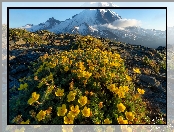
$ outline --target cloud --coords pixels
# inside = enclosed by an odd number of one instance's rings
[[[141,26],[141,21],[139,21],[135,19],[120,19],[122,20],[117,20],[110,24],[104,24],[103,26],[107,27],[108,28],[115,29],[119,28],[123,28],[131,26]]]

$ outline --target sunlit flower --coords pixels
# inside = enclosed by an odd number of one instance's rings
[[[137,68],[133,68],[133,71],[136,73],[140,74],[141,73],[139,69]]]
[[[29,124],[30,120],[28,118],[28,120],[24,122],[23,120],[20,124]]]
[[[137,89],[139,94],[144,94],[146,92],[142,89],[138,89],[140,88]]]
[[[78,101],[83,107],[87,102],[87,97],[85,96],[80,96],[80,99],[79,97]]]
[[[121,90],[120,89],[117,93],[120,99],[121,98],[125,98],[125,92]]]
[[[64,89],[58,89],[55,93],[56,96],[63,96],[64,94]]]
[[[130,76],[126,75],[126,79],[129,81],[133,80],[132,79]]]
[[[113,122],[111,121],[107,118],[104,120],[104,124],[111,124]]]
[[[43,120],[44,118],[45,120],[46,111],[42,111],[42,109],[37,115],[36,117],[38,120],[39,121]]]
[[[67,124],[73,124],[74,120],[74,116],[70,113],[68,113],[67,116],[64,116],[64,123]]]
[[[72,91],[71,90],[67,96],[68,100],[67,101],[69,102],[74,100],[76,95],[76,92]]]
[[[66,106],[65,104],[62,104],[62,107],[57,107],[58,109],[57,115],[60,116],[64,116],[65,115],[67,111]]]
[[[30,104],[32,104],[39,99],[40,95],[38,93],[37,95],[35,91],[34,93],[33,91],[32,96],[28,101],[28,104],[32,105]]]
[[[125,114],[127,119],[131,121],[133,121],[134,117],[135,118],[133,113],[131,112],[127,112],[126,110]]]
[[[125,112],[123,111],[127,108],[121,103],[116,105],[118,106],[117,107],[120,112]]]
[[[114,91],[115,89],[115,84],[111,84],[107,87],[110,91]]]
[[[71,111],[69,113],[75,117],[79,114],[80,110],[79,111],[79,106],[78,105],[74,106],[76,107],[72,106],[70,108]]]
[[[69,69],[67,65],[64,69],[65,72],[66,70],[66,73]]]
[[[84,77],[88,79],[92,74],[93,73],[89,73],[88,71],[86,72],[85,73]]]
[[[125,92],[128,92],[129,90],[128,86],[120,86],[119,89]]]
[[[88,117],[90,116],[90,108],[87,108],[86,105],[82,111],[83,116]]]
[[[117,118],[119,124],[128,124],[128,120],[123,120],[123,117],[121,116],[118,117],[120,118]]]

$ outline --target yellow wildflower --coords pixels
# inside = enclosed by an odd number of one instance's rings
[[[37,95],[35,91],[34,93],[33,91],[32,96],[28,101],[28,102],[30,105],[34,103],[36,101],[37,101],[40,95],[38,93]]]
[[[85,73],[84,77],[88,79],[92,74],[93,73],[89,73],[88,71],[86,72]]]
[[[85,96],[80,96],[80,99],[79,97],[78,101],[83,107],[87,102],[87,97]]]
[[[133,71],[136,73],[140,74],[141,73],[139,69],[137,68],[133,68]]]
[[[74,116],[70,113],[68,113],[67,116],[64,116],[64,123],[67,124],[73,124],[74,120]]]
[[[129,81],[133,80],[132,79],[130,76],[126,75],[126,79]]]
[[[94,70],[95,69],[94,66],[89,66],[90,71],[91,70]]]
[[[103,59],[103,61],[105,64],[108,63],[108,59]]]
[[[65,115],[67,111],[66,106],[65,104],[62,104],[62,107],[57,107],[58,109],[57,115],[60,116],[64,116]]]
[[[131,121],[133,121],[134,117],[135,118],[133,113],[131,112],[127,112],[126,110],[125,114],[127,119]]]
[[[139,94],[144,94],[146,92],[142,89],[138,89],[140,88],[137,89]]]
[[[25,123],[23,120],[20,124],[29,124],[30,120],[28,119]]]
[[[115,89],[115,84],[112,84],[107,87],[110,91],[114,91]]]
[[[72,106],[70,108],[71,111],[69,113],[75,117],[79,114],[80,110],[79,111],[79,106],[78,105],[74,106],[76,107]]]
[[[120,86],[119,89],[125,92],[128,92],[129,90],[128,86]]]
[[[127,108],[121,103],[116,105],[118,106],[117,107],[120,112],[125,112],[123,111]]]
[[[90,116],[90,108],[87,108],[86,105],[82,111],[83,116],[88,117]]]
[[[64,94],[64,89],[58,89],[55,93],[56,96],[63,96]]]
[[[68,95],[67,96],[68,100],[67,101],[69,102],[74,100],[76,95],[76,94],[74,91],[70,91]]]
[[[125,92],[121,90],[119,90],[117,94],[118,94],[119,98],[125,98]]]
[[[123,117],[121,116],[118,117],[120,118],[117,118],[119,124],[128,124],[128,121],[127,120],[123,120]]]
[[[42,121],[40,120],[45,119],[46,111],[42,111],[42,110],[37,114],[36,119],[37,117],[38,121]]]
[[[69,69],[67,65],[64,69],[65,72],[66,70],[66,73]]]
[[[111,121],[107,118],[104,120],[104,124],[111,124],[113,122]]]

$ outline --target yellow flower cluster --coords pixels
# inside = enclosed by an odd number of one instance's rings
[[[128,120],[124,120],[122,116],[119,116],[119,118],[117,118],[119,124],[128,124]]]
[[[119,98],[125,98],[125,93],[128,93],[129,89],[128,86],[120,86],[119,88],[114,85],[116,84],[110,84],[107,88],[112,92],[118,95]]]
[[[128,75],[124,63],[119,54],[101,50],[102,45],[98,44],[99,48],[95,45],[90,44],[91,41],[99,42],[96,40],[89,37],[83,39],[84,44],[88,44],[91,45],[83,50],[80,49],[76,50],[65,51],[50,57],[46,57],[51,62],[44,62],[38,69],[35,74],[35,81],[38,81],[38,88],[44,87],[47,86],[45,93],[53,93],[54,96],[49,95],[49,98],[56,100],[56,99],[60,102],[59,106],[53,106],[46,110],[39,110],[38,114],[34,116],[39,121],[41,121],[48,117],[52,117],[51,113],[55,112],[54,111],[55,107],[58,107],[56,112],[60,123],[63,119],[64,124],[72,124],[77,122],[74,122],[82,120],[80,118],[86,118],[85,121],[91,120],[95,123],[112,124],[113,120],[113,117],[105,117],[107,110],[104,110],[108,107],[112,107],[109,105],[115,104],[116,109],[113,111],[113,115],[117,115],[115,120],[117,120],[119,124],[127,124],[133,122],[137,117],[136,113],[129,111],[128,107],[129,105],[128,103],[135,100],[142,96],[139,94],[144,94],[145,90],[137,88],[138,92],[134,95],[132,90],[134,85],[132,85],[132,77]],[[38,105],[32,105],[35,101],[39,104],[37,100],[39,99],[40,95],[33,91],[32,96],[27,103],[37,108],[38,108]],[[45,73],[42,71],[47,70],[52,71],[54,70],[49,68],[55,68],[55,72],[50,73],[50,75],[45,75],[47,77],[42,77]],[[111,96],[113,103],[106,103],[110,101],[110,100],[103,101],[102,99],[109,96],[107,95],[112,94],[115,96]],[[19,90],[25,89],[29,86],[26,82],[25,84],[21,84]],[[141,74],[140,70],[137,68],[133,68],[133,72]],[[29,124],[30,120],[22,121],[21,124]],[[55,74],[57,73],[62,73],[61,76]],[[61,87],[55,89],[56,85]],[[45,108],[44,100],[43,103],[43,108]],[[137,107],[135,104],[132,108]],[[58,83],[53,81],[58,80]],[[44,95],[42,99],[45,100]],[[111,93],[105,93],[109,91]],[[108,90],[105,89],[106,86]],[[54,107],[52,112],[52,107]],[[93,116],[95,118],[90,118]]]
[[[104,124],[111,124],[113,122],[108,119],[110,118],[107,118],[104,120]]]

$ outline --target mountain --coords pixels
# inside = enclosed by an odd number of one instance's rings
[[[88,34],[97,36],[100,31],[99,29],[95,28],[96,27],[99,25],[102,25],[112,23],[117,20],[123,19],[118,14],[108,9],[86,9],[84,10],[78,14],[74,15],[71,19],[68,19],[64,21],[55,20],[54,18],[49,18],[45,23],[41,23],[37,25],[27,24],[26,26],[20,27],[26,29],[29,31],[33,32],[39,30],[48,30],[55,33],[77,33],[77,32],[83,35],[88,35]],[[109,37],[111,35],[107,35],[108,33],[111,34],[112,34],[112,38],[119,38],[116,36],[111,32],[107,30],[105,31],[103,29],[103,32],[106,32],[105,34],[101,35],[101,37]]]
[[[58,34],[65,33],[69,33],[73,34],[78,33],[82,35],[90,35],[107,38],[114,40],[121,41],[127,43],[133,43],[131,44],[146,46],[152,48],[156,48],[160,46],[166,46],[166,31],[162,31],[153,29],[144,29],[140,27],[136,26],[122,27],[122,28],[116,23],[122,23],[122,17],[116,13],[109,9],[86,9],[79,13],[80,14],[76,14],[71,18],[67,19],[64,21],[60,21],[53,18],[53,17],[48,19],[45,23],[41,23],[37,25],[28,24],[25,26],[20,28],[28,29],[26,30],[33,32],[34,32],[38,30],[47,30]],[[113,3],[108,3],[108,4],[101,2],[99,3],[103,6],[108,6],[112,4]],[[92,4],[97,4],[93,2],[92,2]]]
[[[62,22],[58,20],[57,20],[53,17],[51,18],[49,18],[45,23],[41,23],[37,25],[29,24],[24,25],[26,26],[20,27],[26,29],[29,31],[33,31],[32,32],[34,31],[41,30],[48,30],[52,28],[57,24],[60,24]]]

